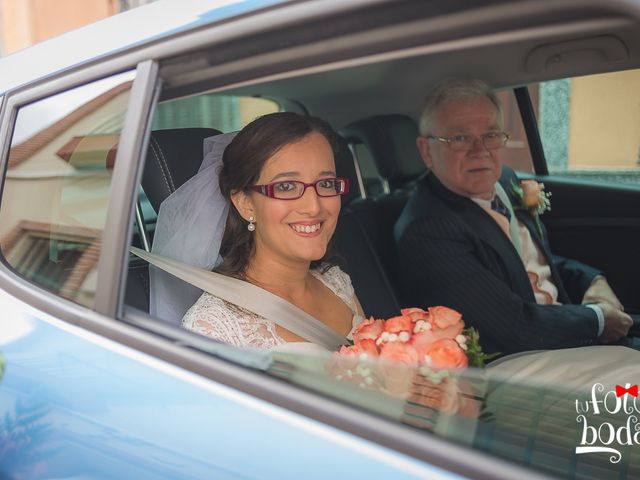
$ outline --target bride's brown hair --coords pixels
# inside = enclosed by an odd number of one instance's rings
[[[324,136],[331,146],[335,159],[337,150],[337,134],[327,122],[317,117],[306,116],[290,112],[279,112],[261,116],[243,128],[225,149],[223,156],[223,163],[219,177],[220,191],[225,198],[230,199],[232,193],[240,191],[248,192],[250,186],[255,184],[266,161],[283,147],[300,140],[312,133],[317,132]],[[223,261],[215,270],[225,275],[244,279],[247,266],[254,253],[255,247],[254,234],[247,229],[247,223],[231,202],[220,250]],[[311,262],[311,268],[316,268],[326,259],[327,253],[323,258]]]

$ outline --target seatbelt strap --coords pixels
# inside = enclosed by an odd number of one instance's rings
[[[270,292],[250,283],[197,267],[191,266],[181,262],[134,247],[129,247],[132,253],[158,268],[208,293],[261,316],[305,339],[333,351],[347,343],[347,339],[331,329],[321,322],[298,307]]]

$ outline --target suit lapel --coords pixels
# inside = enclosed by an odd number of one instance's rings
[[[434,175],[430,174],[428,180],[430,187],[443,201],[444,205],[454,211],[471,229],[476,236],[484,243],[486,247],[495,251],[505,264],[512,285],[517,285],[520,292],[533,295],[529,281],[520,256],[511,241],[505,234],[493,218],[478,205],[470,199],[458,195],[450,191],[440,183]]]
[[[488,245],[495,250],[508,261],[519,260],[519,256],[513,244],[493,218],[478,205],[469,199],[467,207],[459,214],[468,223],[474,232]]]
[[[538,247],[545,255],[547,262],[551,263],[551,253],[545,240],[542,236],[536,221],[532,215],[518,207],[521,203],[521,199],[516,197],[511,186],[512,182],[517,184],[518,180],[514,172],[510,169],[503,168],[503,172],[500,179],[500,183],[510,199],[515,215],[529,230],[532,238]]]

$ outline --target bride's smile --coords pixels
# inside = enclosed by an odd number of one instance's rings
[[[323,222],[317,222],[312,224],[306,223],[302,223],[290,224],[292,229],[297,233],[303,236],[314,236],[318,234]]]

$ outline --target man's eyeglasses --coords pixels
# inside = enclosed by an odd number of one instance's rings
[[[349,179],[338,177],[333,178],[323,178],[311,183],[307,183],[299,181],[288,180],[275,182],[263,185],[254,185],[248,188],[271,198],[286,200],[294,200],[302,197],[307,188],[313,186],[317,195],[321,197],[330,197],[347,194],[349,190]]]
[[[466,151],[470,150],[474,147],[478,137],[471,135],[460,134],[449,137],[431,136],[426,136],[427,139],[440,141],[448,144],[453,151]],[[509,138],[508,134],[504,132],[489,132],[480,136],[479,138],[481,142],[487,150],[495,150],[504,147]]]

